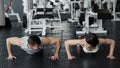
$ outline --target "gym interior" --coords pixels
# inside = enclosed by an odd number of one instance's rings
[[[0,0],[0,68],[119,68],[120,66],[120,37],[120,33],[119,29],[120,25],[119,20],[120,22],[120,0]],[[27,54],[27,53],[18,47],[14,46],[13,46],[12,50],[14,55],[17,57],[16,60],[11,61],[7,61],[6,58],[8,55],[6,45],[6,39],[9,37],[22,37],[27,35],[39,35],[43,37],[47,37],[51,36],[52,37],[56,37],[61,39],[61,47],[59,55],[59,60],[53,61],[49,59],[49,56],[54,54],[55,48],[54,46],[48,46],[44,48],[43,47],[43,51],[40,54],[32,55]],[[107,38],[114,39],[116,43],[115,46],[114,52],[114,56],[117,57],[113,60],[107,58],[108,53],[110,48],[109,45],[102,46],[100,47],[98,52],[96,53],[85,53],[81,47],[75,46],[71,46],[70,50],[72,55],[76,56],[76,59],[71,61],[67,59],[67,54],[65,48],[65,41],[68,40],[72,39],[76,39],[80,36],[84,35],[90,33],[95,33],[98,37],[103,38]],[[80,52],[78,52],[78,48],[80,48]]]

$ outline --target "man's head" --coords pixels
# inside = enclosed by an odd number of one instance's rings
[[[29,47],[32,49],[40,49],[41,47],[41,42],[40,38],[36,35],[31,35],[30,37],[29,35],[28,41]]]
[[[99,42],[98,37],[93,33],[91,33],[85,36],[87,37],[85,38],[86,42],[92,46],[92,47],[96,47],[96,46]]]

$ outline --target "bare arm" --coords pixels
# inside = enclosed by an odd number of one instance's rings
[[[6,59],[11,60],[12,60],[16,58],[17,57],[13,56],[12,51],[12,45],[15,45],[20,46],[20,44],[19,40],[20,42],[19,38],[15,37],[11,37],[13,38],[7,38],[6,43],[6,45],[8,53],[8,58]]]
[[[112,39],[100,39],[100,44],[109,44],[110,45],[110,49],[109,54],[107,57],[107,58],[114,59],[116,57],[113,56],[115,45],[115,41]]]
[[[59,55],[61,44],[61,40],[58,38],[48,37],[47,39],[46,37],[45,43],[47,43],[49,45],[55,45],[56,49],[55,50],[54,56],[51,56],[50,59],[53,60],[57,60]]]
[[[70,50],[70,46],[72,45],[76,45],[80,44],[80,40],[68,40],[66,41],[65,42],[65,46],[67,54],[69,60],[71,60],[75,59],[75,57],[71,55]]]
[[[58,56],[59,54],[61,44],[61,40],[57,38],[50,38],[51,40],[50,45],[54,45],[54,43],[56,47],[55,54],[54,55]]]

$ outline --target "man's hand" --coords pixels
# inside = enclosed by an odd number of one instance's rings
[[[58,60],[59,58],[59,57],[54,55],[54,56],[49,57],[49,59],[55,61],[53,60]]]
[[[15,60],[17,58],[14,56],[10,56],[6,58],[6,60],[11,61]]]
[[[107,58],[112,60],[116,58],[116,57],[108,55]]]
[[[77,58],[73,56],[68,56],[68,60],[73,60]]]

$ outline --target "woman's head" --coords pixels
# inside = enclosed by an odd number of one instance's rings
[[[91,34],[87,34],[85,38],[86,42],[92,46],[93,47],[97,47],[95,46],[99,43],[97,35],[93,33],[89,33]]]
[[[34,49],[38,49],[42,47],[39,46],[41,46],[41,42],[39,37],[36,35],[31,35],[31,37],[30,35],[28,39],[28,43],[30,47],[30,48]]]

